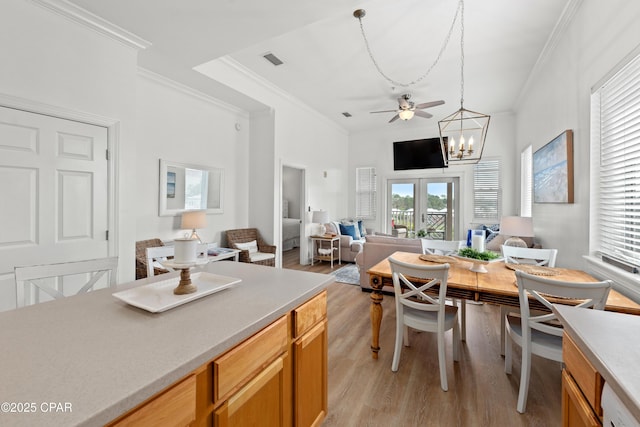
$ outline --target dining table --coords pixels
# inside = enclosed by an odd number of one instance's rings
[[[474,261],[458,257],[430,257],[415,253],[397,251],[390,256],[399,261],[419,265],[433,265],[446,262],[450,265],[447,283],[447,297],[506,306],[519,307],[519,293],[516,280],[514,266],[501,260],[482,263],[486,272],[471,271]],[[367,270],[372,291],[370,297],[371,301],[370,314],[372,330],[371,350],[373,359],[378,359],[380,328],[382,323],[383,313],[382,301],[384,293],[393,294],[393,287],[391,267],[387,257]],[[640,305],[622,294],[612,289],[609,294],[606,305],[605,310],[635,315],[640,315]],[[598,280],[585,271],[573,269],[547,267],[548,274],[547,278],[556,280],[578,282],[594,282]],[[531,298],[530,302],[531,308],[547,309],[537,301]],[[572,303],[567,300],[557,300],[550,298],[550,302],[565,303]],[[382,288],[391,286],[389,291]]]

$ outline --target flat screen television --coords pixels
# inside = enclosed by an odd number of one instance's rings
[[[393,142],[393,149],[394,170],[426,169],[447,167],[444,156],[446,156],[446,148],[443,153],[440,143],[440,137],[432,138]]]

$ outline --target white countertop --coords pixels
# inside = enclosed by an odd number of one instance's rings
[[[107,289],[0,313],[0,404],[0,426],[41,426],[101,425],[110,421],[183,377],[195,369],[253,334],[318,293],[334,281],[332,276],[235,262],[217,262],[206,265],[205,270],[212,273],[240,278],[242,282],[222,291],[164,312],[154,314],[128,305],[112,296],[113,292],[171,277],[162,275],[120,286],[115,290]],[[4,402],[15,403],[14,409],[35,408],[34,413],[7,413]],[[49,402],[62,404],[53,408],[63,410],[57,413],[52,411]],[[175,276],[178,282],[178,273],[169,273]]]
[[[554,305],[554,309],[566,330],[581,350],[624,404],[629,409],[636,419],[640,420],[640,340],[638,339],[640,327],[640,316],[585,309],[560,305]]]

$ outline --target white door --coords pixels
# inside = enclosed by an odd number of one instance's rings
[[[0,107],[0,311],[15,307],[15,287],[13,283],[13,266],[35,265],[103,257],[108,255],[107,232],[108,228],[108,193],[107,128],[8,108]]]

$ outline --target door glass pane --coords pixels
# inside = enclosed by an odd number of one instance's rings
[[[421,181],[421,187],[422,201],[420,206],[418,236],[436,240],[456,240],[456,234],[454,229],[455,199],[455,179],[439,180],[425,179]]]
[[[415,185],[412,183],[391,183],[391,225],[392,229],[398,230],[398,236],[407,237],[415,233]],[[406,229],[406,236],[401,236],[405,232],[402,228]]]

